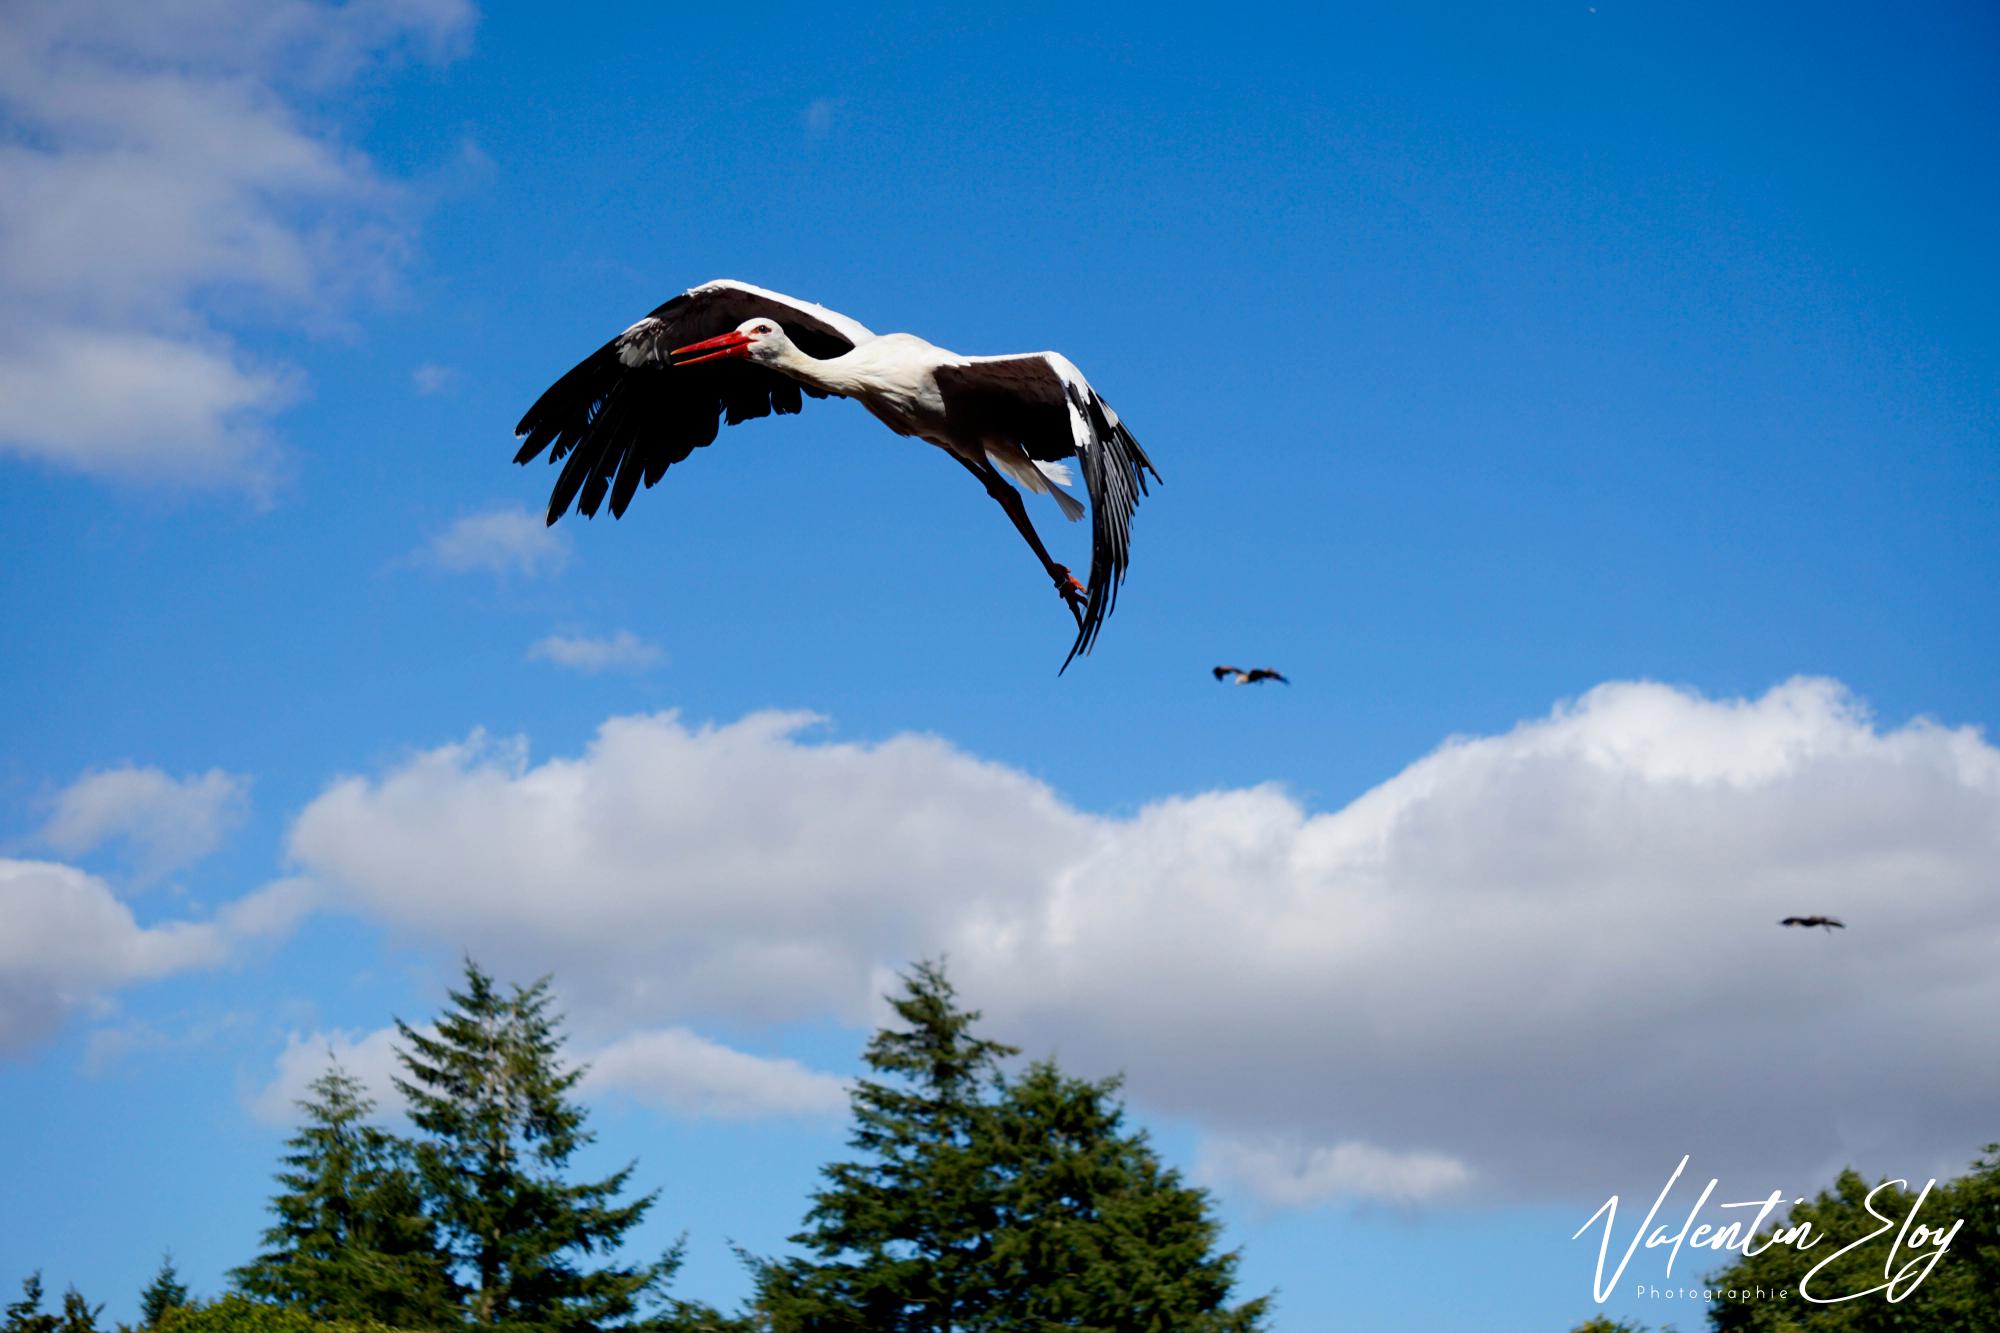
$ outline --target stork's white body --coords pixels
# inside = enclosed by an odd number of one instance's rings
[[[1084,506],[1057,487],[1070,484],[1072,477],[1066,464],[1034,461],[1019,440],[987,423],[953,421],[937,373],[941,367],[976,368],[983,363],[1002,364],[1016,359],[966,357],[904,332],[876,336],[844,355],[824,360],[809,357],[786,340],[763,363],[831,395],[854,399],[893,432],[926,440],[973,466],[986,459],[1026,490],[1054,497],[1072,522],[1084,516]],[[1080,373],[1056,352],[1035,354],[1050,359],[1080,382]]]
[[[892,333],[874,337],[845,354],[824,360],[812,359],[787,342],[780,355],[765,362],[798,379],[842,397],[855,399],[892,430],[900,434],[917,436],[955,452],[962,452],[965,443],[953,439],[945,427],[944,401],[934,373],[938,365],[963,359],[909,333]]]
[[[620,515],[641,482],[650,487],[668,467],[714,439],[716,415],[735,421],[798,410],[804,393],[853,398],[893,431],[936,444],[979,477],[1020,530],[1077,616],[1078,636],[1070,657],[1088,650],[1125,574],[1131,517],[1152,465],[1128,431],[1070,361],[1054,352],[968,358],[906,333],[878,335],[836,312],[743,283],[723,279],[691,289],[634,324],[552,386],[522,420],[519,461],[526,462],[548,446],[552,462],[568,459],[550,500],[551,524],[575,501],[587,516],[609,495],[614,517]],[[1085,508],[1060,488],[1072,480],[1064,458],[1078,459],[1096,511],[1089,589],[1050,557],[1004,477],[1033,492],[1051,495],[1073,521]]]

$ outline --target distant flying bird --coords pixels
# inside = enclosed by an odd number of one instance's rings
[[[1287,678],[1274,669],[1262,668],[1246,670],[1238,667],[1218,665],[1212,668],[1212,673],[1217,682],[1234,675],[1234,684],[1241,685],[1258,683],[1268,679],[1289,685]]]
[[[1791,916],[1783,919],[1779,924],[1788,927],[1824,927],[1829,934],[1833,928],[1845,929],[1844,923],[1831,917],[1820,915],[1810,916]]]
[[[1076,620],[1078,634],[1062,667],[1091,648],[1127,571],[1131,519],[1154,466],[1131,434],[1071,362],[1056,352],[965,357],[905,333],[878,335],[837,312],[744,283],[719,279],[691,289],[661,305],[569,371],[539,398],[518,424],[520,464],[548,449],[551,463],[562,463],[546,515],[552,525],[571,505],[593,517],[608,495],[612,516],[621,516],[642,482],[651,487],[669,467],[716,439],[719,423],[801,411],[802,394],[853,398],[897,434],[918,437],[940,447],[978,479],[1026,539]],[[1094,512],[1088,588],[1051,557],[1030,521],[1017,486],[1051,496],[1069,520],[1081,519],[1085,507],[1059,487],[1072,481],[1065,459],[1078,461]]]

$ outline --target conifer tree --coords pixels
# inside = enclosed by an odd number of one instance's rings
[[[891,1003],[904,1028],[878,1031],[865,1054],[870,1069],[897,1082],[860,1081],[851,1093],[855,1126],[849,1141],[863,1159],[826,1167],[803,1231],[791,1239],[811,1257],[751,1262],[758,1281],[757,1309],[775,1333],[869,1330],[889,1333],[1043,1333],[1066,1328],[1114,1333],[1253,1333],[1263,1325],[1264,1299],[1227,1307],[1237,1256],[1212,1253],[1220,1228],[1209,1214],[1207,1197],[1162,1166],[1142,1135],[1125,1130],[1114,1079],[1094,1084],[1070,1078],[1045,1061],[1010,1083],[1000,1066],[1016,1049],[973,1035],[978,1012],[962,1010],[941,965],[917,964]]]
[[[1884,1226],[1882,1219],[1910,1220],[1924,1189],[1922,1182],[1869,1182],[1852,1168],[1841,1171],[1830,1188],[1792,1207],[1732,1264],[1704,1279],[1703,1285],[1725,1295],[1708,1308],[1709,1325],[1718,1333],[1909,1333],[2000,1333],[2000,1248],[1992,1240],[2000,1231],[2000,1144],[1989,1144],[1965,1176],[1938,1182],[1925,1197],[1913,1224],[1946,1227],[1961,1219],[1956,1240],[1915,1285],[1903,1277],[1899,1299],[1890,1300],[1881,1292],[1867,1298],[1817,1303],[1796,1295],[1807,1271],[1824,1264],[1811,1285],[1822,1297],[1875,1290],[1919,1257],[1894,1225]],[[1800,1223],[1810,1223],[1820,1245],[1804,1255],[1793,1245],[1771,1243],[1775,1232]],[[1776,1300],[1755,1294],[1792,1290],[1792,1299]]]
[[[180,1281],[170,1253],[163,1255],[160,1267],[140,1296],[141,1328],[148,1330],[155,1329],[167,1311],[188,1305],[189,1289]]]
[[[992,1269],[1004,1317],[991,1327],[1011,1329],[1171,1330],[1175,1333],[1252,1333],[1261,1326],[1269,1301],[1262,1297],[1229,1308],[1238,1254],[1214,1252],[1222,1230],[1209,1211],[1208,1197],[1161,1163],[1142,1132],[1127,1131],[1116,1078],[1093,1082],[1068,1077],[1048,1060],[1007,1084],[990,1120],[991,1162],[1002,1181]]]
[[[567,1098],[584,1069],[564,1067],[547,978],[506,995],[468,958],[463,991],[450,992],[450,1005],[430,1036],[398,1020],[406,1078],[397,1079],[421,1135],[414,1148],[428,1206],[461,1287],[463,1316],[478,1325],[521,1330],[566,1330],[665,1326],[643,1311],[659,1298],[680,1261],[678,1245],[652,1264],[590,1264],[590,1257],[612,1251],[654,1203],[655,1194],[619,1204],[633,1166],[594,1182],[570,1183],[562,1174],[576,1151],[591,1141],[583,1109]]]
[[[61,1317],[56,1325],[58,1333],[97,1333],[96,1319],[103,1309],[102,1303],[93,1307],[75,1286],[71,1285],[65,1290]]]
[[[955,991],[940,965],[925,961],[916,966],[891,1004],[906,1028],[878,1030],[863,1057],[871,1069],[898,1082],[859,1081],[851,1093],[854,1128],[849,1141],[864,1160],[829,1165],[807,1217],[808,1229],[791,1239],[811,1250],[818,1260],[758,1264],[759,1301],[780,1333],[796,1330],[865,1329],[891,1333],[975,1328],[992,1303],[986,1269],[998,1216],[997,1182],[983,1161],[985,1096],[997,1078],[1000,1063],[1017,1049],[972,1035],[979,1013],[957,1009]]]
[[[397,1327],[436,1327],[455,1320],[454,1292],[422,1203],[407,1144],[367,1120],[374,1108],[360,1081],[335,1064],[311,1085],[309,1098],[298,1102],[307,1122],[288,1143],[285,1167],[275,1178],[283,1188],[269,1205],[277,1220],[264,1232],[265,1253],[231,1274],[241,1291],[327,1319],[372,1320]]]
[[[60,1322],[57,1316],[43,1312],[41,1308],[44,1292],[40,1270],[36,1270],[22,1281],[23,1296],[6,1307],[0,1328],[7,1333],[54,1333]]]

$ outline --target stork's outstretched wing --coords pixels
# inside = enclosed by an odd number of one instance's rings
[[[670,350],[725,333],[753,317],[773,318],[801,350],[819,359],[841,355],[874,335],[858,322],[819,306],[734,280],[717,280],[692,288],[662,305],[573,368],[540,396],[515,429],[522,442],[515,461],[526,464],[548,448],[551,463],[563,463],[551,495],[546,521],[552,524],[575,502],[580,513],[593,517],[608,493],[613,517],[621,516],[641,482],[650,488],[668,467],[716,439],[719,418],[730,424],[768,415],[799,412],[803,394],[825,396],[776,371],[741,359],[722,359],[691,366],[669,366]]]
[[[964,421],[972,439],[982,432],[1013,437],[1035,460],[1050,462],[1076,457],[1092,502],[1092,553],[1085,606],[1077,636],[1064,667],[1080,653],[1087,653],[1113,606],[1128,565],[1131,520],[1140,498],[1147,492],[1146,474],[1160,480],[1143,449],[1074,365],[1057,352],[1011,356],[966,358],[939,366],[935,372],[949,421]]]

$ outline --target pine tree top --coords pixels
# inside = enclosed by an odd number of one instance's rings
[[[155,1329],[167,1311],[187,1305],[189,1298],[188,1288],[180,1280],[170,1252],[163,1255],[160,1266],[152,1280],[141,1294],[141,1327],[148,1330]]]

